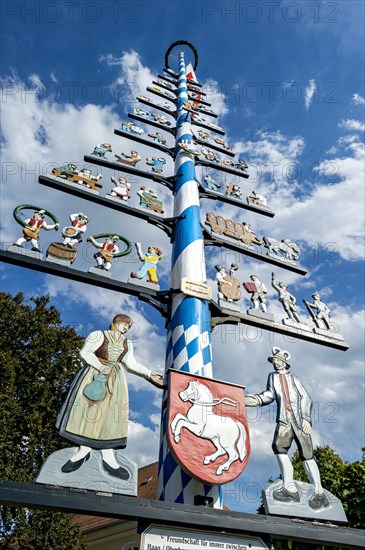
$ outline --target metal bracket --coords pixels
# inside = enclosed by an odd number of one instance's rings
[[[167,114],[172,117],[176,120],[177,116],[177,115],[176,111],[170,111],[170,110],[166,108],[153,103],[137,97],[137,100],[141,103],[145,105],[149,106],[153,108],[161,111]]]
[[[203,146],[205,146],[222,154],[229,155],[227,156],[234,157],[236,153],[229,151],[225,150],[220,147],[209,142],[199,138],[194,135],[193,137],[195,142]]]
[[[175,183],[175,179],[176,179],[175,175],[171,176],[170,176],[166,178],[166,181],[170,184],[170,188],[172,188],[173,184]]]
[[[196,161],[196,165],[206,166],[207,167],[234,175],[243,178],[248,179],[249,177],[250,176],[246,173],[229,167],[217,164],[201,159],[197,159]]]
[[[174,241],[173,231],[177,223],[181,220],[186,218],[186,215],[181,215],[179,216],[174,218],[170,218],[167,220],[171,220],[171,243],[175,242]]]
[[[146,86],[146,91],[156,95],[167,101],[169,101],[175,105],[176,105],[177,101],[177,97],[175,98],[171,98],[167,96],[162,92],[158,92],[157,90],[153,90],[152,87],[148,86],[147,88]],[[175,93],[171,90],[170,90],[166,87],[159,85],[163,88],[170,91],[170,92]]]
[[[159,228],[161,229],[172,239],[173,230],[179,218],[175,218],[171,217],[169,218],[164,218],[160,220],[155,219],[153,223]]]
[[[97,165],[117,171],[124,172],[137,175],[144,178],[149,179],[166,186],[171,190],[171,185],[168,178],[165,178],[154,173],[150,172],[143,171],[136,168],[127,164],[114,162],[101,158],[88,155],[84,155],[84,161],[93,164]]]
[[[142,290],[125,282],[113,279],[109,279],[101,277],[97,277],[93,274],[87,273],[80,270],[48,262],[41,260],[37,260],[30,257],[15,253],[2,251],[0,249],[0,260],[10,264],[30,269],[44,273],[59,276],[67,279],[92,285],[94,287],[98,287],[131,295],[138,298],[142,301],[149,304],[160,312],[163,317],[167,317],[168,307],[168,297],[164,291],[157,292],[152,289],[149,291],[145,289]]]
[[[224,247],[247,256],[257,259],[266,263],[280,267],[301,275],[306,275],[307,270],[301,266],[284,260],[277,259],[267,255],[264,255],[261,250],[259,252],[252,247],[250,247],[239,242],[235,243],[234,240],[229,237],[223,236],[225,235],[214,237],[206,228],[202,222],[201,224],[203,231],[204,242],[206,245]]]
[[[151,141],[140,137],[131,133],[123,131],[124,130],[115,129],[114,134],[124,138],[132,140],[142,144],[156,149],[173,157],[175,152],[173,148],[168,147],[155,141]]]
[[[206,124],[192,120],[192,122],[191,123],[196,126],[200,126],[201,127],[217,133],[221,135],[225,135],[225,131],[221,130],[219,130],[216,128],[211,128],[213,127]]]
[[[143,123],[147,125],[153,126],[162,130],[164,130],[170,133],[174,136],[176,135],[176,128],[174,127],[169,127],[143,117],[130,113],[129,112],[128,117],[134,120],[136,120]]]
[[[237,534],[248,534],[261,537],[269,535],[278,539],[289,539],[311,543],[356,549],[363,548],[365,530],[339,526],[335,529],[328,525],[307,520],[302,523],[294,523],[286,517],[251,514],[229,510],[219,510],[207,507],[201,507],[154,500],[146,500],[135,497],[117,494],[113,494],[108,498],[96,491],[88,490],[84,493],[74,492],[67,488],[61,488],[39,484],[0,480],[0,501],[3,505],[60,511],[70,513],[87,514],[141,522],[148,524],[165,525],[207,531]]]
[[[307,341],[342,351],[346,351],[349,347],[348,343],[344,341],[330,336],[326,337],[318,335],[310,330],[301,330],[291,326],[287,326],[279,323],[270,321],[246,314],[242,312],[232,313],[234,312],[223,311],[221,307],[215,302],[211,301],[209,306],[211,315],[211,326],[212,330],[217,326],[223,324],[230,324],[234,325],[243,324],[255,327],[264,330],[300,340]]]
[[[206,198],[220,201],[226,203],[231,204],[236,206],[271,218],[275,216],[275,213],[267,208],[260,208],[253,205],[247,204],[241,200],[232,198],[223,194],[223,193],[213,191],[205,188],[200,181],[196,179],[196,181],[199,187],[199,192],[200,198]]]
[[[181,215],[177,217],[162,218],[161,220],[155,218],[153,222],[154,226],[155,225],[164,231],[170,238],[171,242],[173,242],[173,232],[174,228],[178,222],[179,221],[186,218],[186,216],[185,215]]]
[[[167,316],[168,308],[168,304],[166,301],[166,297],[164,292],[159,292],[154,296],[140,292],[140,296],[142,300],[148,303],[158,311],[165,319]]]

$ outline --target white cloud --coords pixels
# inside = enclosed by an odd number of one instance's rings
[[[137,463],[138,467],[141,467],[156,461],[158,459],[159,445],[159,429],[152,430],[137,422],[128,422],[128,437],[127,456],[133,461]]]
[[[290,88],[293,84],[297,84],[296,83],[292,78],[292,80],[284,81],[282,84],[283,88],[285,89]]]
[[[305,106],[307,110],[308,110],[313,100],[314,95],[316,88],[316,82],[314,79],[310,79],[308,85],[305,90]]]
[[[359,143],[360,141],[358,135],[355,135],[351,134],[349,135],[343,136],[339,138],[338,143],[339,145],[343,146],[347,146],[352,143],[357,142]]]
[[[365,123],[362,122],[354,119],[344,119],[339,123],[339,127],[344,128],[347,130],[354,131],[365,131]]]
[[[213,112],[219,116],[223,116],[228,113],[228,108],[225,101],[225,96],[221,90],[219,82],[212,79],[209,79],[203,83],[203,91],[207,94],[205,100],[210,103],[211,103]],[[210,121],[212,117],[208,117]],[[212,122],[217,123],[213,119]]]
[[[293,159],[300,155],[304,148],[304,142],[303,138],[299,136],[291,139],[289,139],[282,135],[278,129],[276,132],[272,132],[262,131],[257,133],[259,140],[255,142],[250,141],[244,142],[239,142],[235,144],[235,149],[239,150],[239,152],[247,152],[248,154],[257,153],[260,151],[260,156],[264,159],[266,159],[271,162],[280,162]]]
[[[297,161],[304,149],[305,145],[304,139],[300,136],[296,136],[291,139],[283,136],[278,129],[276,132],[260,131],[256,134],[258,140],[254,141],[249,140],[236,142],[233,146],[236,153],[240,154],[248,160],[249,166],[250,184],[254,188],[259,182],[261,190],[272,193],[273,189],[280,189],[283,196],[284,190],[288,188],[291,192],[296,186],[296,178],[299,174],[300,166]],[[274,207],[271,202],[272,209]]]
[[[357,93],[355,93],[354,95],[353,93],[352,102],[356,105],[365,105],[365,98],[361,96]]]
[[[364,148],[362,144],[352,143],[352,156],[323,161],[319,166],[319,171],[326,174],[329,170],[341,179],[340,182],[330,185],[318,185],[311,195],[300,201],[293,201],[290,207],[279,212],[276,219],[282,229],[286,229],[289,234],[294,231],[293,239],[305,240],[309,245],[317,242],[324,246],[328,243],[334,243],[340,256],[347,260],[364,259],[364,236],[363,219],[364,189]],[[330,212],[332,216],[323,216],[323,208]]]
[[[28,79],[32,86],[36,89],[35,91],[39,92],[45,89],[45,87],[40,78],[39,75],[35,74],[31,74]]]
[[[161,419],[161,414],[154,414],[150,415],[150,421],[153,422],[151,423],[157,427],[155,428],[159,428]]]
[[[244,107],[243,112],[244,113],[242,113],[245,118],[249,118],[253,116],[254,114],[253,110],[248,107]]]
[[[337,144],[328,149],[325,153],[327,155],[333,155],[338,154],[340,149],[346,150],[350,150],[351,152],[351,144],[356,143],[361,143],[361,142],[358,135],[356,134],[350,134],[348,135],[342,136],[337,140]]]
[[[328,243],[334,243],[341,257],[347,260],[364,259],[363,229],[364,179],[364,146],[358,139],[351,136],[342,139],[341,145],[346,145],[347,154],[322,161],[314,172],[313,180],[320,183],[304,182],[302,174],[301,157],[305,144],[302,137],[287,138],[278,132],[259,132],[257,141],[239,142],[235,144],[235,150],[247,158],[250,168],[252,187],[259,185],[259,191],[268,197],[269,206],[276,212],[274,229],[270,220],[255,218],[253,227],[258,235],[269,235],[277,239],[290,238],[294,241],[303,241],[311,248],[315,242],[325,247]],[[228,217],[229,207],[222,207],[222,215]],[[290,169],[299,177],[289,180]],[[306,194],[302,196],[303,183],[307,183],[305,188]],[[323,216],[324,208],[327,212],[331,212],[331,216]],[[312,192],[307,192],[310,183]]]
[[[338,151],[338,147],[334,146],[330,147],[326,152],[326,155],[332,155],[337,153]]]
[[[123,52],[121,56],[117,57],[111,54],[105,55],[100,57],[100,62],[105,62],[108,66],[120,68],[120,72],[116,80],[110,87],[114,99],[123,107],[129,109],[130,105],[138,103],[135,98],[140,95],[145,95],[146,87],[151,85],[152,81],[156,77],[149,68],[142,64],[140,55],[133,50],[127,52]]]

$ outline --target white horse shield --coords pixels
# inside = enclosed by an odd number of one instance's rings
[[[205,483],[214,484],[225,484],[237,478],[245,468],[250,454],[250,446],[248,425],[244,400],[244,387],[191,374],[180,371],[170,370],[169,392],[168,440],[171,451],[184,470],[194,477]]]

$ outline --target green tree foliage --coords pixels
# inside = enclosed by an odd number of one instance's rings
[[[349,526],[361,528],[365,528],[365,453],[363,448],[362,460],[354,462],[344,462],[336,452],[328,446],[318,447],[314,450],[314,456],[318,464],[321,476],[321,480],[323,487],[340,499],[342,503],[349,522]],[[297,451],[294,454],[292,461],[294,469],[294,478],[300,481],[308,481],[307,477],[304,471],[303,464]]]
[[[71,327],[63,325],[58,310],[50,304],[50,296],[35,297],[27,304],[21,292],[13,297],[9,294],[0,293],[0,327],[1,341],[0,350],[1,372],[0,395],[0,479],[34,482],[43,462],[53,452],[70,444],[59,437],[54,425],[64,392],[68,384],[80,367],[79,351],[83,340]],[[77,528],[66,514],[2,507],[0,527],[0,548],[14,548],[13,543],[17,541],[21,549],[80,550],[86,547]]]

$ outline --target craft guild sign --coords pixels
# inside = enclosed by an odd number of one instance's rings
[[[168,439],[170,448],[176,459],[189,474],[205,483],[214,484],[223,484],[232,481],[242,473],[249,459],[250,449],[249,433],[244,398],[244,387],[189,374],[185,372],[170,370],[169,393],[169,404]]]
[[[212,290],[207,284],[200,282],[193,281],[184,277],[181,280],[181,290],[184,294],[196,297],[207,300],[212,300]]]

